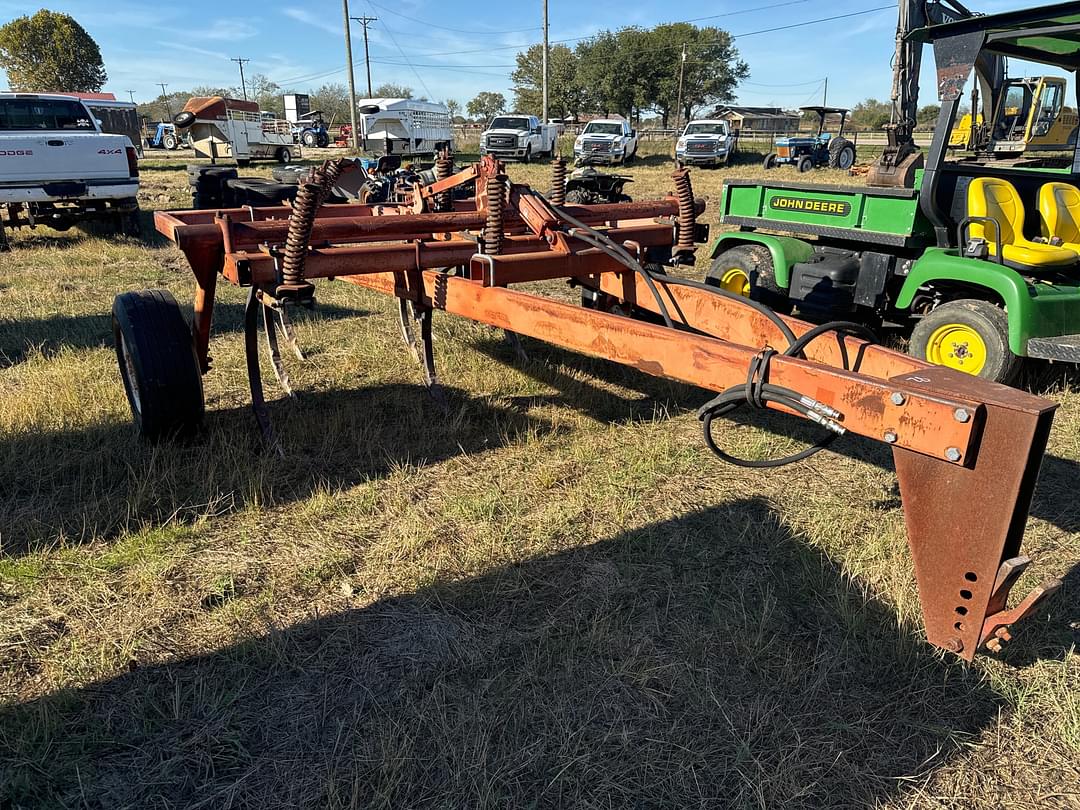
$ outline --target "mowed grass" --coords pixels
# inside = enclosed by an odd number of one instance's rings
[[[187,307],[193,283],[182,254],[148,232],[142,241],[39,232],[18,234],[0,263],[0,807],[397,807],[1080,807],[1080,664],[1077,660],[1080,398],[1065,379],[1042,384],[1061,403],[1025,541],[1039,574],[1068,574],[1064,590],[1020,630],[1004,658],[965,665],[925,645],[891,458],[882,446],[847,438],[807,462],[763,473],[722,466],[703,446],[694,412],[707,393],[527,340],[522,363],[495,330],[436,313],[437,362],[451,402],[446,412],[433,403],[398,335],[393,301],[343,284],[321,283],[315,312],[296,316],[307,363],[288,363],[298,398],[284,401],[266,376],[283,457],[262,451],[248,406],[240,321],[242,292],[224,287],[216,314],[205,431],[191,443],[146,446],[135,438],[111,346],[109,311],[118,291],[166,287]],[[724,445],[753,458],[783,453],[810,433],[772,413],[721,426]],[[182,160],[144,164],[143,208],[185,206],[188,195]],[[756,158],[692,176],[711,224],[723,178],[759,175]],[[629,168],[636,199],[669,190],[671,161],[653,153]],[[512,165],[513,178],[547,189],[547,169]],[[837,172],[814,179],[853,182]]]

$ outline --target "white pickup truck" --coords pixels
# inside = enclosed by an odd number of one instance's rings
[[[139,186],[137,153],[126,135],[102,134],[98,122],[79,99],[70,96],[18,93],[0,93],[0,250],[7,246],[5,228],[44,226],[65,230],[83,220],[108,220],[121,232],[138,232],[138,204],[136,198]]]
[[[580,165],[596,163],[621,164],[633,159],[638,149],[638,135],[627,120],[620,118],[591,120],[574,142],[574,150],[575,162]]]
[[[731,132],[727,121],[714,119],[691,120],[676,143],[676,160],[687,165],[718,166],[726,164],[735,148],[735,140]]]
[[[514,158],[526,163],[535,157],[554,155],[558,135],[557,126],[541,123],[537,116],[518,114],[511,114],[494,117],[488,127],[481,135],[480,148],[481,155],[491,155],[499,159]]]

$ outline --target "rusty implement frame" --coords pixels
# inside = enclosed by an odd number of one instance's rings
[[[748,371],[767,348],[786,346],[779,322],[798,338],[813,328],[810,324],[753,307],[734,296],[635,269],[672,256],[685,259],[706,235],[696,220],[704,206],[693,198],[685,169],[673,175],[676,192],[661,200],[592,206],[555,206],[527,187],[509,183],[498,163],[490,160],[444,178],[403,205],[324,205],[311,217],[302,244],[302,282],[333,278],[398,298],[404,338],[424,369],[425,381],[438,392],[430,325],[435,311],[443,311],[522,335],[716,392],[747,383]],[[929,642],[970,660],[982,646],[999,651],[1013,625],[1061,584],[1051,578],[1010,609],[1009,591],[1028,561],[1020,552],[1030,502],[1056,405],[1039,397],[938,367],[841,332],[827,332],[812,340],[799,355],[774,354],[767,362],[768,383],[798,392],[818,415],[808,414],[836,432],[849,432],[891,444]],[[203,374],[210,370],[209,341],[217,278],[250,289],[245,331],[253,406],[267,437],[270,433],[259,376],[257,325],[261,306],[275,373],[289,391],[276,343],[273,312],[298,356],[284,313],[298,278],[283,274],[283,246],[296,244],[295,217],[289,208],[157,212],[156,227],[184,251],[195,274],[193,345]],[[590,308],[511,288],[512,284],[563,278],[594,293],[601,305]],[[463,182],[476,182],[474,198],[449,202],[447,192]]]

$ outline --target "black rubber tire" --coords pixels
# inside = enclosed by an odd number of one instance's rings
[[[814,169],[814,160],[809,156],[804,156],[797,161],[797,168],[798,172],[805,173]]]
[[[589,193],[582,189],[573,189],[566,192],[565,200],[567,204],[582,205],[590,204],[591,196]]]
[[[251,159],[237,159],[236,164],[238,168],[245,168],[249,167],[251,163]]]
[[[750,281],[750,298],[782,312],[787,312],[791,309],[787,292],[777,284],[771,251],[764,246],[753,244],[742,244],[725,250],[714,259],[705,278],[705,283],[719,288],[722,275],[728,268],[737,267],[745,271]]]
[[[183,129],[191,126],[195,122],[196,118],[195,114],[189,111],[182,111],[173,117],[173,122],[176,127]]]
[[[282,164],[287,164],[291,162],[292,158],[292,152],[286,147],[281,147],[275,152],[275,157],[278,162]]]
[[[330,141],[329,134],[324,132],[319,132],[317,135],[316,146],[320,148],[328,148]]]
[[[856,154],[855,146],[845,138],[838,137],[832,139],[829,144],[829,165],[830,169],[845,170],[849,169],[854,165]]]
[[[305,130],[301,135],[300,141],[305,147],[313,148],[317,145],[318,137],[314,131],[310,130]]]
[[[310,169],[303,167],[286,166],[286,167],[275,168],[271,170],[271,175],[274,180],[279,183],[293,185],[298,185],[301,178],[306,176],[310,173]]]
[[[1013,354],[1009,347],[1008,328],[1008,316],[1001,307],[988,301],[976,299],[958,299],[941,304],[919,320],[912,332],[907,351],[915,357],[929,361],[927,356],[929,340],[937,329],[950,323],[962,323],[978,333],[986,348],[986,360],[978,376],[999,383],[1008,384],[1015,379],[1023,363],[1023,358]]]
[[[176,134],[165,134],[162,140],[162,145],[166,150],[173,151],[178,148],[178,140]]]
[[[768,170],[774,169],[776,166],[777,154],[771,152],[766,155],[762,163],[763,169]]]
[[[527,146],[521,162],[527,164],[531,162],[532,155],[531,144],[527,145]]]
[[[113,305],[113,331],[118,363],[137,429],[146,440],[154,441],[193,434],[201,424],[205,411],[202,381],[191,332],[178,304],[169,292],[162,290],[145,290],[117,295]]]

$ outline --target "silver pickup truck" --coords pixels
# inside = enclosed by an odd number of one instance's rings
[[[43,225],[59,230],[65,230],[84,220],[104,220],[112,223],[119,232],[138,232],[138,203],[139,173],[136,150],[127,136],[102,133],[98,122],[80,100],[72,96],[18,93],[0,93],[0,250],[7,246],[6,229]]]

